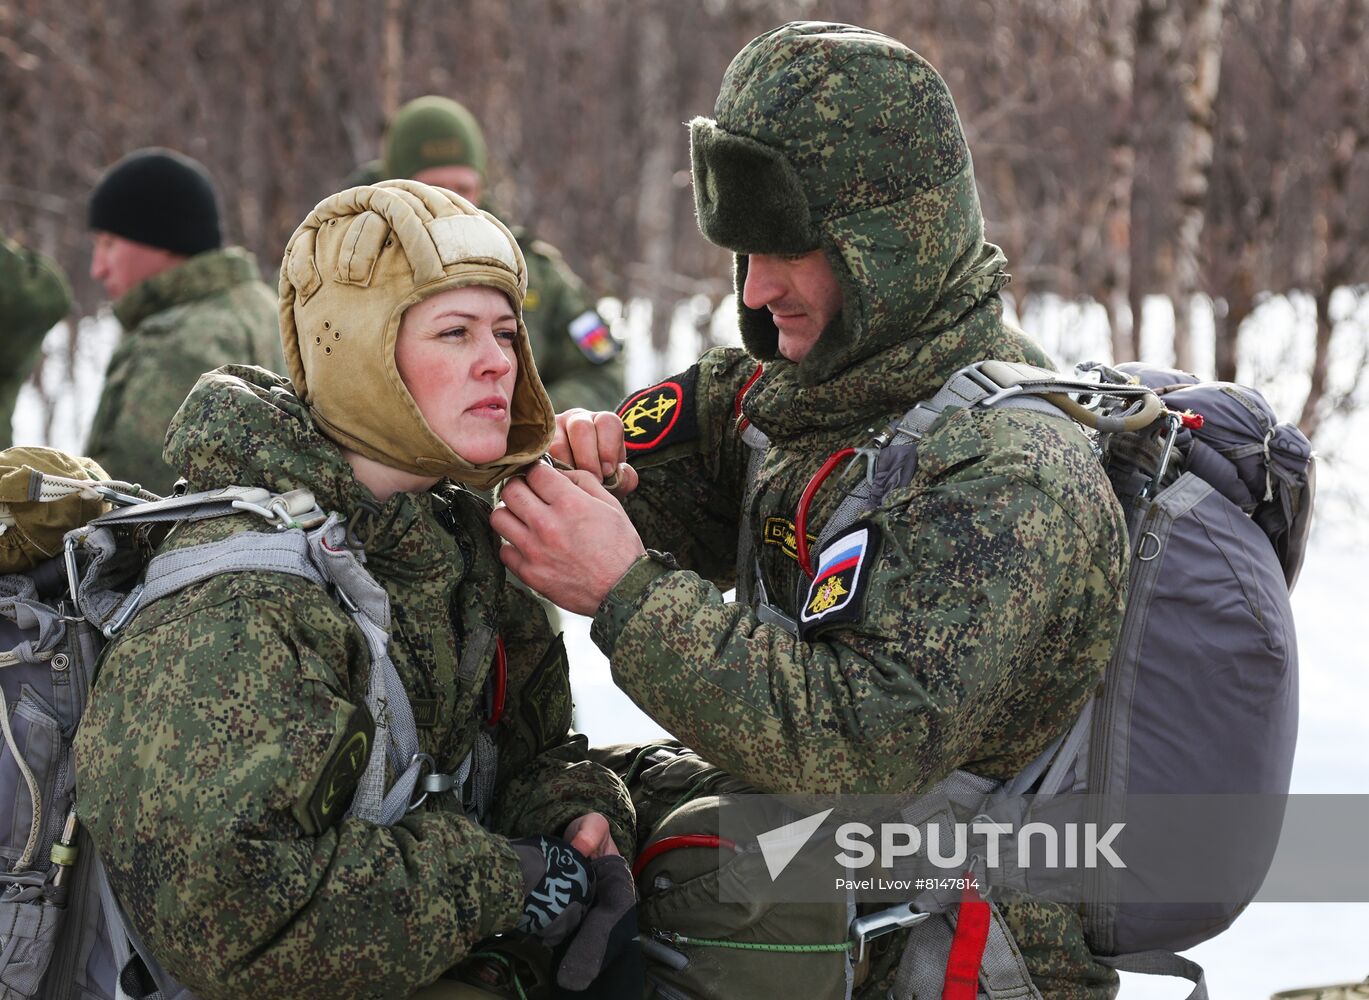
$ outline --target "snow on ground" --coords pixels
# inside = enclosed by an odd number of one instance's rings
[[[1369,407],[1364,407],[1366,387],[1359,386],[1361,413],[1331,418],[1319,446],[1318,522],[1294,599],[1301,660],[1301,718],[1293,791],[1369,795],[1369,740],[1363,728],[1369,697],[1369,650],[1355,627],[1369,602],[1369,520],[1361,493],[1369,493]],[[1350,904],[1254,903],[1226,933],[1186,953],[1206,968],[1212,998],[1260,998],[1293,987],[1355,981],[1369,974],[1369,902]],[[1313,318],[1306,298],[1271,297],[1260,305],[1242,344],[1240,379],[1261,388],[1284,419],[1293,420],[1306,390]],[[688,366],[703,347],[699,329],[707,328],[716,340],[737,343],[730,298],[709,316],[706,300],[684,302],[673,318],[670,348],[663,357],[652,351],[644,332],[651,308],[646,303],[605,300],[601,310],[628,344],[628,382],[636,387]],[[589,638],[587,618],[563,614],[580,728],[596,744],[654,739],[665,732],[614,687],[606,661]],[[67,392],[55,412],[50,435],[43,431],[37,392],[24,388],[14,419],[15,441],[79,450],[94,409],[103,368],[117,336],[117,324],[106,314],[91,320],[74,365],[76,392]],[[1109,357],[1104,316],[1099,305],[1046,298],[1033,300],[1018,319],[1063,364]],[[1363,355],[1369,323],[1369,297],[1342,290],[1332,302],[1340,323],[1333,341],[1332,392],[1347,391]],[[1144,303],[1146,359],[1167,364],[1172,311],[1166,300],[1156,298]],[[1123,1000],[1178,1000],[1188,995],[1185,981],[1124,974]],[[65,384],[64,327],[58,326],[47,340],[46,392],[59,397]],[[1198,372],[1211,375],[1211,309],[1200,302],[1193,312]],[[1362,856],[1346,864],[1369,864]]]

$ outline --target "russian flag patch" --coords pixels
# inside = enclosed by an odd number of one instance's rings
[[[824,547],[819,555],[817,569],[800,612],[800,637],[807,638],[819,629],[836,623],[858,621],[863,615],[864,596],[868,586],[869,569],[877,552],[879,539],[879,528],[871,522],[859,522]]]
[[[597,312],[592,309],[581,314],[571,321],[568,327],[569,333],[581,351],[588,359],[597,364],[603,364],[613,359],[618,354],[619,346],[612,336],[607,325]]]

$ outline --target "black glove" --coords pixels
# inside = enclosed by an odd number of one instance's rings
[[[626,949],[636,950],[637,931],[634,882],[626,859],[611,854],[590,862],[596,885],[596,897],[593,905],[584,916],[578,931],[562,949],[555,980],[562,991],[578,992],[586,990],[593,984],[600,987],[609,985],[602,981],[595,983]],[[598,992],[606,996],[641,996],[643,964],[638,960],[619,962],[613,971],[615,986],[611,992]],[[624,986],[630,980],[635,980],[633,987]]]
[[[553,948],[566,939],[580,923],[595,894],[595,879],[588,860],[568,843],[558,838],[541,835],[511,841],[519,859],[525,886],[523,913],[516,929],[536,936]]]

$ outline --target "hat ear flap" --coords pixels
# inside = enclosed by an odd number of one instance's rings
[[[709,241],[740,254],[802,254],[820,248],[819,233],[811,221],[808,201],[799,175],[780,151],[754,140],[724,131],[712,119],[696,118],[690,123],[693,188],[699,227]]]

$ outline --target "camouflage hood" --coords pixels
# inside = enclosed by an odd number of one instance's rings
[[[1008,281],[1002,251],[985,241],[971,158],[950,93],[939,74],[913,50],[877,32],[841,24],[794,21],[756,38],[736,56],[725,75],[712,119],[697,118],[691,124],[694,188],[700,228],[708,239],[737,253],[736,283],[743,340],[751,354],[765,362],[777,358],[777,333],[768,311],[747,309],[739,300],[749,253],[794,254],[821,249],[832,265],[845,293],[843,310],[798,368],[798,383],[812,387],[892,349],[912,356],[932,338],[979,312],[989,338],[998,332],[996,291]]]
[[[215,489],[226,485],[261,486],[278,493],[303,488],[311,490],[322,508],[346,514],[376,502],[369,490],[357,481],[339,447],[321,433],[310,418],[309,408],[296,397],[289,380],[258,367],[229,365],[202,375],[169,426],[164,457],[187,480],[191,491]]]

